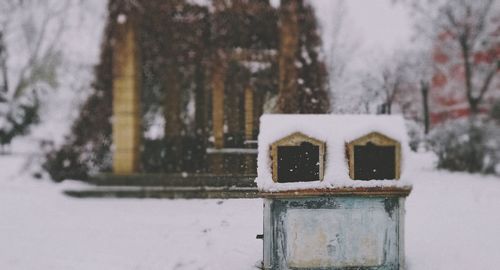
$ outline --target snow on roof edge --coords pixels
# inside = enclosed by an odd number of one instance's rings
[[[275,191],[316,188],[361,187],[410,187],[411,183],[406,176],[406,157],[410,153],[404,119],[401,115],[344,115],[322,114],[264,114],[260,119],[260,132],[258,138],[258,148],[257,177],[255,181],[260,191]],[[300,132],[311,137],[325,142],[327,149],[325,155],[325,169],[323,181],[288,183],[275,183],[272,179],[271,164],[269,146],[276,141],[295,132]],[[401,176],[399,180],[384,180],[354,181],[350,179],[347,161],[345,157],[345,144],[373,132],[378,132],[401,143]]]

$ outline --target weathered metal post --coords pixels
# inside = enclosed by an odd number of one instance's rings
[[[404,269],[404,203],[411,190],[411,184],[402,177],[402,158],[407,151],[407,142],[403,119],[395,116],[346,116],[324,115],[266,115],[261,118],[261,126],[259,139],[258,174],[256,181],[264,201],[263,262],[264,269],[367,269]]]

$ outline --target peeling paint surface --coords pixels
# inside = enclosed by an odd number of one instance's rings
[[[336,267],[359,266],[378,266],[383,263],[384,243],[388,218],[382,209],[309,209],[291,209],[287,214],[285,231],[287,239],[287,257],[289,266],[301,268],[312,267]]]
[[[330,196],[328,197],[319,197],[264,199],[265,214],[264,219],[264,269],[288,270],[309,269],[307,270],[346,269],[371,270],[404,269],[404,249],[403,245],[404,225],[404,198],[400,197]]]

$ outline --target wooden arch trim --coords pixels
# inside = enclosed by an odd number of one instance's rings
[[[401,165],[401,146],[400,142],[385,135],[381,133],[377,132],[372,132],[360,137],[346,144],[346,151],[349,168],[349,174],[350,178],[354,180],[354,146],[363,146],[370,142],[378,146],[395,146],[395,179],[400,179]]]
[[[321,182],[323,180],[325,164],[325,157],[326,143],[322,141],[309,136],[304,134],[300,132],[296,132],[276,141],[270,145],[270,156],[272,164],[272,178],[274,182],[278,182],[278,146],[299,146],[301,143],[306,142],[310,143],[319,147],[319,178]]]

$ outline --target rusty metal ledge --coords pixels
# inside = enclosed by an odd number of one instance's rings
[[[240,187],[256,187],[254,181],[256,175],[221,175],[189,173],[190,174],[174,173],[139,173],[124,175],[108,173],[101,173],[93,176],[86,182],[98,186],[132,186],[155,187],[192,187],[196,188],[201,187],[229,187],[233,186]]]
[[[354,187],[352,188],[340,188],[318,189],[308,189],[272,192],[259,192],[259,196],[263,198],[279,198],[302,197],[319,197],[342,196],[354,196],[377,197],[407,197],[411,193],[412,187]]]
[[[258,198],[258,193],[256,188],[218,188],[200,187],[198,188],[182,187],[110,187],[100,187],[64,190],[63,193],[68,196],[78,198],[153,198],[176,199],[223,199]]]

